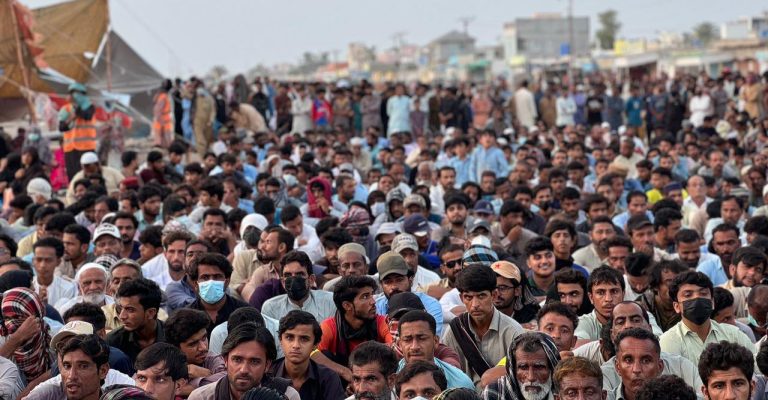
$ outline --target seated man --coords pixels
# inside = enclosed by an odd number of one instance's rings
[[[137,370],[135,375],[136,385],[157,400],[175,400],[182,392],[182,388],[186,385],[188,378],[188,369],[185,356],[178,347],[166,343],[155,343],[141,351],[137,356],[135,364]]]
[[[621,399],[634,400],[639,390],[645,382],[660,375],[664,366],[660,356],[660,347],[657,338],[650,331],[640,328],[631,328],[619,334],[616,340],[616,355],[614,359],[615,367],[621,377],[621,383],[612,391],[614,399]]]
[[[276,355],[276,349],[274,340],[271,334],[265,327],[251,323],[246,323],[239,326],[230,332],[223,346],[222,352],[227,370],[227,375],[216,382],[195,389],[189,396],[189,400],[205,400],[214,398],[218,400],[235,400],[241,398],[243,394],[252,388],[259,387],[266,387],[271,388],[286,396],[288,400],[300,400],[298,392],[290,386],[290,382],[284,379],[269,377],[267,373]]]
[[[517,337],[508,350],[507,357],[506,374],[485,388],[482,396],[484,400],[500,400],[528,398],[535,398],[542,399],[551,398],[555,391],[552,381],[554,370],[560,361],[558,349],[550,337],[544,333],[534,332],[525,332]]]
[[[230,329],[233,329],[243,323],[252,322],[263,325],[272,333],[276,343],[279,341],[278,328],[279,330],[279,321],[264,316],[255,308],[249,306],[247,307],[242,307],[234,311],[226,321],[216,326],[212,331],[209,342],[209,350],[215,354],[221,354],[221,349]],[[282,348],[277,345],[277,358],[283,357]]]
[[[413,361],[398,372],[395,383],[395,391],[399,399],[411,399],[419,397],[426,399],[432,399],[447,389],[447,380],[442,370],[434,364],[426,361]]]
[[[332,292],[336,284],[342,277],[352,275],[361,276],[368,275],[370,261],[366,253],[366,249],[362,244],[354,243],[347,243],[339,247],[337,254],[339,259],[339,276],[328,281],[323,285],[323,289],[327,291]]]
[[[724,340],[740,344],[754,353],[755,347],[746,335],[734,326],[726,324],[720,324],[710,319],[713,308],[713,285],[709,278],[701,272],[687,271],[677,276],[673,281],[669,291],[675,309],[682,317],[680,322],[660,336],[659,340],[663,351],[681,355],[698,365],[699,359],[707,344],[714,343]]]
[[[77,272],[74,280],[78,287],[79,296],[63,298],[54,305],[59,313],[63,314],[71,307],[75,304],[82,302],[86,302],[102,306],[116,302],[113,297],[106,295],[106,289],[108,278],[108,274],[106,269],[101,265],[93,262],[84,264]]]
[[[345,400],[373,399],[378,400],[398,400],[394,392],[397,369],[397,358],[395,353],[389,346],[373,341],[362,343],[349,356],[352,379],[351,384],[353,395]]]
[[[747,308],[746,299],[752,287],[758,284],[762,281],[768,262],[764,253],[757,248],[750,246],[740,247],[734,254],[731,265],[728,267],[730,279],[720,287],[730,290],[734,297],[734,310],[736,318],[743,318],[747,317]]]
[[[142,278],[123,283],[117,293],[121,310],[119,315],[123,326],[111,332],[107,338],[109,344],[124,351],[131,361],[135,361],[136,357],[141,350],[156,342],[164,342],[165,338],[163,323],[156,318],[161,302],[162,294],[158,286],[155,282]]]
[[[304,251],[292,250],[284,255],[280,261],[280,273],[281,283],[286,293],[269,299],[262,306],[261,311],[263,315],[278,320],[292,310],[302,310],[315,315],[318,320],[322,321],[332,316],[335,311],[332,293],[322,290],[309,290],[316,286],[316,279],[313,269],[313,265],[308,255]]]
[[[95,334],[105,340],[107,335],[105,328],[105,318],[104,314],[98,306],[88,303],[78,303],[68,310],[64,315],[65,326],[61,328],[52,340],[52,343],[56,341],[61,340],[69,335],[73,335],[77,333]],[[109,360],[110,368],[120,372],[128,376],[132,376],[135,372],[131,361],[123,351],[113,346],[110,346],[110,355]],[[58,364],[54,363],[51,374],[53,376],[58,375]],[[90,324],[90,328],[82,325],[84,323]],[[85,327],[84,331],[79,329]]]
[[[165,323],[165,342],[177,347],[181,350],[185,357],[188,368],[188,383],[181,388],[181,396],[188,396],[192,390],[216,381],[227,373],[223,359],[220,355],[211,353],[208,346],[207,328],[210,321],[204,312],[197,310],[182,308],[174,312]]]
[[[664,260],[654,264],[651,268],[649,286],[650,290],[647,291],[636,301],[640,304],[652,315],[659,324],[662,331],[666,331],[676,324],[680,321],[680,315],[674,311],[672,300],[669,296],[669,287],[676,276],[690,269],[681,260]]]
[[[376,297],[376,310],[379,315],[386,315],[388,312],[388,302],[391,297],[397,293],[412,292],[417,295],[428,312],[433,315],[438,323],[438,333],[443,334],[443,317],[442,308],[437,300],[423,292],[412,290],[414,276],[412,270],[408,268],[405,258],[394,252],[387,252],[379,256],[377,262],[377,266],[379,281],[383,293]]]
[[[601,369],[597,364],[583,357],[570,357],[561,361],[555,369],[553,379],[555,386],[559,388],[559,395],[561,399],[571,399],[580,398],[586,400],[601,400],[606,398],[606,393],[603,389],[603,375]]]
[[[474,388],[474,382],[461,370],[434,357],[434,351],[440,339],[436,334],[436,324],[434,319],[428,312],[415,310],[407,312],[398,320],[398,344],[403,354],[403,358],[398,365],[398,372],[410,363],[416,361],[424,361],[434,364],[442,370],[447,380],[447,388],[457,387]]]
[[[564,269],[555,273],[555,281],[553,289],[548,292],[547,297],[547,301],[559,301],[566,305],[579,316],[590,313],[594,308],[587,294],[587,278],[579,272],[571,269]]]
[[[319,324],[313,315],[305,311],[297,310],[292,310],[280,320],[279,330],[280,344],[286,357],[277,360],[272,365],[271,370],[274,376],[291,380],[293,388],[297,390],[302,400],[325,399],[341,399],[345,396],[339,375],[335,374],[332,370],[316,363],[310,357],[322,337],[322,331]]]
[[[230,278],[233,270],[231,265],[224,255],[213,253],[206,253],[195,259],[191,264],[187,272],[199,297],[187,307],[190,308],[205,311],[210,321],[207,331],[209,336],[215,326],[226,321],[231,313],[238,308],[249,305],[236,299],[227,293]]]
[[[456,284],[467,311],[452,320],[442,339],[443,343],[452,348],[459,354],[463,369],[475,383],[479,382],[482,375],[504,357],[506,350],[513,341],[516,336],[523,332],[522,326],[515,320],[496,309],[493,302],[496,289],[496,273],[490,268],[474,266],[463,270],[458,276]]]
[[[722,342],[709,344],[701,355],[698,366],[698,370],[702,383],[701,391],[707,399],[717,400],[724,399],[747,400],[753,397],[755,386],[753,379],[754,368],[753,355],[752,351],[736,343],[721,341]],[[758,396],[763,394],[758,392],[754,394]]]

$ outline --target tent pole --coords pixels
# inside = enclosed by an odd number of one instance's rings
[[[111,42],[110,38],[111,28],[111,23],[109,5],[109,0],[106,0],[107,25],[106,38],[106,65],[107,83],[107,87],[108,91],[112,92],[112,81],[111,48]]]
[[[14,6],[15,0],[8,1],[8,3],[10,10],[16,44],[16,50],[19,66],[21,70],[24,84],[23,89],[23,95],[25,96],[29,110],[32,124],[37,125],[37,118],[31,92],[29,88],[30,86],[30,82],[28,72],[24,62],[22,46],[16,12]]]

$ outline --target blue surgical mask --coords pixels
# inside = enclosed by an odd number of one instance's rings
[[[28,136],[29,141],[35,142],[39,140],[40,139],[40,135],[36,133],[30,133]]]
[[[221,300],[224,296],[224,281],[211,280],[198,283],[200,297],[205,303],[210,304],[214,304]]]

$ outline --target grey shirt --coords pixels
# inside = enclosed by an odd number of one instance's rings
[[[320,322],[334,315],[336,311],[336,307],[333,301],[333,293],[322,290],[310,290],[309,295],[300,307],[291,301],[286,294],[281,295],[271,298],[264,302],[261,311],[263,315],[278,320],[293,310],[300,310],[308,312],[316,317],[316,319]]]

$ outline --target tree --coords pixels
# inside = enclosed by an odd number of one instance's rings
[[[705,46],[711,42],[719,37],[718,29],[713,23],[709,22],[703,22],[693,27],[693,35],[700,44],[700,45]]]
[[[211,78],[212,80],[217,81],[221,80],[223,78],[228,74],[228,70],[224,66],[220,65],[214,65],[208,73],[207,76]]]
[[[621,23],[617,20],[617,12],[614,10],[608,10],[598,15],[598,20],[602,28],[595,33],[601,49],[608,50],[613,49],[615,39],[621,27]]]

